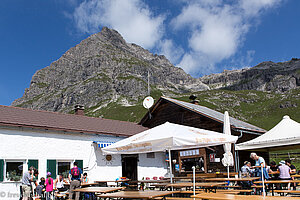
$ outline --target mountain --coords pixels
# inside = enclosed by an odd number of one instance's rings
[[[278,93],[283,93],[292,89],[299,88],[300,86],[300,59],[294,58],[287,62],[274,63],[270,61],[268,62],[263,62],[256,66],[251,68],[230,71],[226,70],[222,73],[217,74],[213,74],[206,76],[200,78],[201,81],[206,84],[212,89],[218,89],[243,90],[251,90],[266,91],[270,91]]]
[[[26,89],[24,95],[12,103],[13,106],[17,106],[35,109],[63,112],[67,113],[72,112],[74,105],[79,104],[84,105],[89,115],[96,116],[101,116],[100,110],[105,107],[113,105],[121,105],[127,107],[133,106],[139,103],[147,95],[148,71],[151,90],[151,94],[157,97],[163,94],[171,96],[177,94],[208,89],[209,88],[198,79],[193,78],[181,69],[174,66],[162,55],[155,55],[135,44],[128,44],[117,31],[104,27],[102,31],[87,38],[74,47],[70,49],[57,60],[52,63],[48,66],[36,72],[33,76],[29,88]]]
[[[148,71],[151,95],[156,100],[163,95],[186,101],[190,101],[188,98],[192,92],[197,95],[201,105],[203,105],[221,112],[228,110],[230,115],[263,128],[268,129],[280,121],[283,115],[287,114],[300,123],[299,109],[300,105],[300,59],[294,58],[289,61],[280,63],[264,62],[254,67],[237,70],[226,70],[222,73],[208,75],[196,79],[187,74],[180,68],[175,67],[162,55],[155,55],[135,44],[127,43],[117,31],[104,27],[102,31],[89,37],[70,49],[57,60],[34,74],[29,87],[25,91],[23,96],[12,103],[13,106],[67,113],[72,113],[75,104],[85,105],[85,114],[89,116],[137,122],[148,112],[142,105],[142,101],[148,94]]]

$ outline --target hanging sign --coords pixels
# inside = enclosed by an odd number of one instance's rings
[[[180,151],[180,156],[182,157],[187,156],[191,156],[200,155],[199,150],[200,149],[196,149],[192,150]]]

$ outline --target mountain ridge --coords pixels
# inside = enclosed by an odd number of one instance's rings
[[[85,106],[86,115],[90,116],[138,122],[146,112],[141,103],[148,94],[147,82],[149,71],[151,94],[156,100],[161,96],[167,96],[188,101],[186,97],[193,93],[206,96],[206,100],[202,100],[204,104],[211,108],[221,111],[225,108],[232,111],[233,116],[243,120],[251,120],[251,116],[245,113],[246,108],[244,104],[261,105],[257,99],[268,101],[276,100],[278,104],[276,108],[283,110],[298,109],[299,102],[293,99],[291,95],[300,88],[300,59],[294,58],[288,62],[276,63],[270,61],[261,63],[254,67],[236,70],[226,70],[222,73],[209,75],[198,78],[194,78],[182,69],[174,66],[165,56],[153,54],[147,50],[133,43],[127,43],[117,31],[104,27],[101,32],[92,35],[67,51],[57,60],[46,67],[37,71],[33,76],[29,88],[26,88],[23,96],[13,102],[12,106],[67,113],[72,113],[75,105],[80,104]],[[249,91],[252,96],[244,97],[243,91]],[[284,98],[289,100],[280,101],[280,95]],[[246,115],[239,115],[238,110]],[[259,124],[259,119],[253,122]],[[230,101],[230,97],[234,98],[234,101]],[[271,105],[270,109],[274,109]]]

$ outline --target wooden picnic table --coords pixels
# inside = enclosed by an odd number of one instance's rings
[[[228,183],[226,182],[196,182],[195,185],[197,187],[213,187],[221,185],[224,185]],[[187,187],[193,187],[193,183],[191,182],[179,182],[181,183],[177,183],[167,184],[167,187],[173,187],[177,188],[176,187],[180,188]]]
[[[113,183],[116,183],[118,188],[119,184],[119,183],[131,181],[131,179],[122,179],[120,180],[106,180],[94,181],[97,183],[101,185],[108,186],[109,181],[110,182]]]
[[[87,193],[95,193],[93,194],[100,193],[107,193],[116,191],[121,190],[124,188],[122,187],[86,187],[84,188],[78,188],[74,190],[74,192]]]
[[[168,183],[171,181],[169,180],[139,180],[136,182],[143,183]]]
[[[205,189],[205,191],[210,191],[214,190],[215,191],[217,186],[225,185],[228,183],[226,182],[197,182],[196,184],[195,182],[195,187],[200,187]],[[191,182],[182,182],[178,183],[169,184],[165,187],[181,188],[184,188],[193,187],[193,183]]]
[[[245,177],[243,178],[213,178],[205,179],[205,181],[224,181],[222,182],[227,181],[253,181],[258,180],[261,178],[259,177]]]
[[[279,184],[283,183],[281,184],[288,183],[300,183],[300,180],[265,180],[264,183],[267,184]],[[253,183],[258,184],[262,184],[262,181],[256,181]]]
[[[300,180],[266,180],[265,179],[264,184],[270,184],[271,186],[272,195],[274,196],[274,184],[281,184],[296,183],[300,183]],[[262,181],[256,181],[253,183],[258,184],[262,184]]]
[[[300,199],[299,197],[292,197],[272,196],[268,196],[264,197],[260,195],[238,195],[219,193],[198,193],[200,194],[193,195],[190,197],[194,198],[210,200],[289,200]]]
[[[93,193],[106,193],[115,191],[124,189],[124,187],[88,187],[84,188],[78,188],[73,191],[77,192],[81,192],[86,193],[84,192]]]
[[[138,199],[152,199],[158,197],[164,197],[171,194],[176,193],[178,193],[178,191],[118,191],[120,192],[109,193],[97,195],[98,197],[103,198],[121,198]]]
[[[95,186],[99,184],[94,182],[93,182],[91,183],[81,183],[80,187],[81,186],[82,187],[86,187]],[[66,183],[63,185],[70,186],[70,183]]]
[[[300,178],[300,174],[294,174],[296,175],[291,175],[291,177],[298,178]]]

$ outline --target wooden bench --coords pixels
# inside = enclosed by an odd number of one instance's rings
[[[226,190],[218,189],[215,191],[221,193],[233,194],[246,193],[250,193],[254,191],[250,189],[240,189]]]
[[[300,191],[298,190],[274,190],[274,192],[284,195],[284,193],[289,194],[300,194]]]
[[[64,198],[64,199],[68,196],[65,194],[56,193],[54,194],[55,198]]]
[[[261,185],[257,185],[253,186],[252,184],[251,188],[263,188],[263,186]]]
[[[194,200],[194,198],[182,197],[165,197],[166,200]]]
[[[243,188],[241,186],[237,185],[228,186],[224,185],[216,186],[219,188]]]

